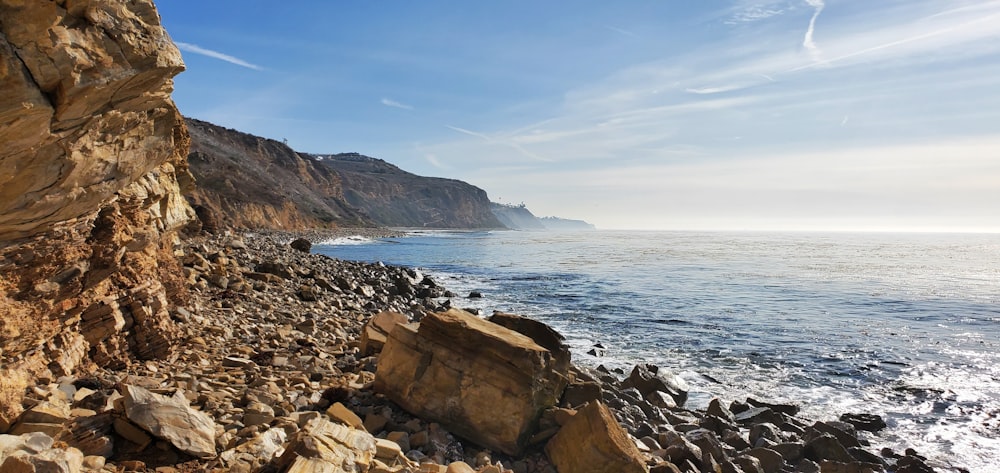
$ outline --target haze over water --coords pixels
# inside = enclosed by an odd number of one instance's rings
[[[651,362],[678,372],[693,386],[688,407],[703,407],[714,395],[727,401],[753,398],[801,405],[806,416],[822,421],[849,411],[884,415],[890,428],[871,438],[873,445],[915,449],[945,471],[949,465],[987,473],[1000,461],[1000,234],[733,233],[604,231],[573,233],[490,232],[421,233],[401,239],[318,246],[315,251],[339,258],[417,267],[460,296],[452,301],[454,306],[519,313],[550,323],[569,339],[577,364],[627,369],[639,362]],[[604,358],[585,354],[597,342],[608,348]],[[484,299],[464,299],[472,289],[483,292]]]

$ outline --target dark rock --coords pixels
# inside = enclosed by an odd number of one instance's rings
[[[722,405],[721,401],[717,398],[713,398],[710,402],[706,410],[706,413],[726,420],[730,422],[734,422],[735,418],[733,413],[729,409]]]
[[[671,395],[678,406],[683,406],[687,399],[689,387],[682,378],[666,369],[662,369],[652,364],[641,364],[634,367],[629,377],[620,383],[623,389],[631,387],[637,388],[643,397],[654,391],[660,391]]]
[[[773,411],[791,416],[797,415],[800,409],[798,406],[786,404],[774,404],[756,400],[748,397],[746,400],[747,404],[754,407],[765,407],[769,408]]]
[[[857,429],[872,432],[877,432],[887,427],[887,426],[881,416],[873,414],[857,414],[847,413],[840,416],[840,420],[851,424]]]
[[[861,462],[871,464],[877,464],[885,467],[885,461],[877,455],[862,448],[856,447],[852,447],[848,449],[849,453],[856,459]]]
[[[769,408],[765,407],[757,407],[755,408],[751,408],[735,414],[734,417],[737,422],[741,424],[749,424],[770,423],[776,425],[784,423],[784,419],[782,415],[773,411]]]
[[[309,253],[311,251],[312,243],[308,240],[304,238],[298,238],[294,240],[288,245],[292,248],[305,253]]]
[[[804,451],[804,456],[809,459],[814,461],[831,460],[843,463],[850,463],[856,460],[848,451],[837,439],[834,435],[824,433],[813,438],[806,443]]]
[[[852,425],[840,422],[816,422],[806,430],[804,437],[806,441],[816,437],[822,434],[827,434],[832,435],[837,438],[838,442],[846,448],[861,447]]]
[[[468,298],[472,299],[475,298],[482,298],[483,294],[479,291],[472,291],[468,294]]]
[[[777,451],[767,448],[761,448],[757,447],[745,453],[748,455],[757,458],[760,462],[761,467],[764,473],[776,473],[780,471],[785,462],[783,456]]]
[[[569,407],[577,407],[591,401],[602,399],[602,391],[600,383],[592,382],[584,382],[582,383],[573,383],[568,385],[564,391],[562,401],[562,405]]]
[[[752,445],[757,446],[759,439],[765,439],[775,443],[779,443],[783,441],[780,430],[773,424],[767,422],[752,425],[749,434],[749,440]]]
[[[758,458],[747,455],[741,455],[732,459],[731,461],[740,468],[743,473],[765,473]]]
[[[786,462],[793,465],[800,461],[803,457],[805,445],[802,443],[794,443],[790,442],[788,443],[779,443],[768,447],[782,455]]]

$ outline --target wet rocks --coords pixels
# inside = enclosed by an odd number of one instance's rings
[[[635,366],[630,375],[621,384],[622,390],[632,387],[636,388],[643,397],[657,391],[670,395],[677,405],[682,405],[686,402],[688,394],[688,385],[683,379],[668,370],[660,368],[651,364],[643,364]]]

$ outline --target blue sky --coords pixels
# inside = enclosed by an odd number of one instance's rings
[[[183,114],[281,141],[300,151],[326,153],[354,151],[381,158],[417,174],[461,179],[485,189],[493,200],[525,204],[537,214],[586,219],[601,228],[678,229],[1000,231],[1000,0],[806,0],[501,2],[413,1],[171,1],[157,2],[164,24],[184,55],[188,70],[177,77],[174,97]]]

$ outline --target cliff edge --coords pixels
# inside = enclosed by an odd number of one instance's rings
[[[20,408],[25,385],[38,380],[55,379],[95,361],[105,366],[125,366],[133,360],[168,357],[175,332],[167,311],[170,298],[182,290],[180,267],[172,253],[177,231],[195,216],[180,192],[183,184],[191,184],[185,159],[189,142],[184,123],[170,97],[172,78],[184,68],[180,54],[161,25],[151,0],[70,2],[0,0],[0,359],[0,433]]]

